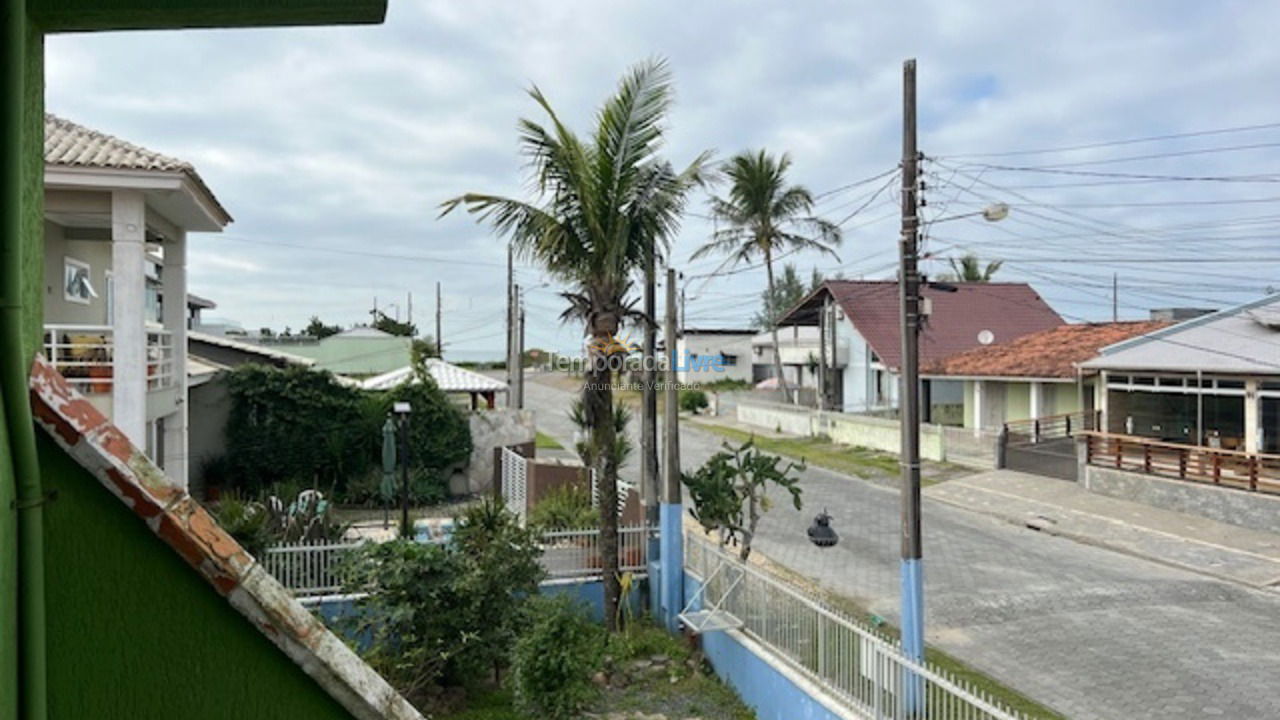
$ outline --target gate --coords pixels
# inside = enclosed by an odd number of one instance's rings
[[[528,511],[528,464],[529,460],[509,448],[502,448],[501,455],[501,472],[500,493],[506,507],[518,517],[522,526],[526,523]]]
[[[998,467],[1069,481],[1076,481],[1078,472],[1076,437],[1079,432],[1096,429],[1099,413],[1095,411],[1078,412],[1005,423],[1000,436]]]

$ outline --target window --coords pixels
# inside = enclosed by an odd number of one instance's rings
[[[81,304],[90,304],[93,298],[98,296],[92,286],[90,276],[91,268],[89,264],[67,257],[64,261],[64,299],[69,302],[73,302]]]

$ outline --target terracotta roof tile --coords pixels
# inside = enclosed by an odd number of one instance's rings
[[[1077,364],[1095,357],[1100,348],[1163,328],[1171,324],[1163,321],[1138,321],[1130,322],[1070,324],[1026,335],[1009,341],[962,352],[924,366],[925,374],[990,377],[1033,377],[1042,378],[1075,377]]]
[[[998,343],[1064,324],[1062,318],[1026,283],[949,283],[956,291],[951,292],[932,287],[925,287],[922,294],[932,303],[932,312],[920,335],[920,357],[922,366],[968,349],[980,346],[979,334],[988,330]],[[901,352],[898,285],[896,281],[828,281],[823,285],[883,363],[890,368],[898,368]],[[803,302],[788,317],[795,315],[805,307]],[[809,300],[819,297],[816,292]]]

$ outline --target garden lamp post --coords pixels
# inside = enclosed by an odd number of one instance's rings
[[[393,404],[393,413],[399,418],[400,434],[400,455],[399,459],[401,467],[401,538],[413,537],[409,517],[409,422],[412,409],[410,403],[406,401],[398,401]]]
[[[395,473],[397,460],[396,437],[396,429],[394,420],[389,416],[384,423],[382,430],[382,466],[383,472],[380,490],[380,495],[384,511],[384,530],[389,527],[389,508],[394,498],[395,486]]]

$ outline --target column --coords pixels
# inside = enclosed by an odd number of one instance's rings
[[[114,291],[112,409],[112,422],[139,448],[146,447],[146,400],[147,386],[145,307],[145,199],[140,191],[112,191],[111,196],[111,216],[112,264]]]
[[[1244,444],[1244,450],[1249,453],[1258,453],[1260,446],[1260,435],[1259,430],[1260,418],[1259,395],[1259,382],[1256,378],[1245,381],[1244,414],[1244,426],[1245,431]]]
[[[1109,373],[1106,371],[1102,371],[1097,378],[1094,390],[1095,394],[1095,407],[1099,412],[1099,418],[1097,430],[1101,432],[1110,432],[1110,421],[1108,405],[1109,391],[1108,392]]]
[[[983,380],[973,380],[973,429],[975,437],[980,436],[984,423],[983,416],[985,412],[984,402],[985,384]]]
[[[186,239],[184,231],[179,230],[163,246],[164,255],[161,275],[163,299],[163,326],[170,334],[173,382],[178,391],[178,410],[164,418],[164,471],[179,486],[187,489],[189,475],[188,456],[189,443],[188,416],[189,402],[186,371],[187,351],[186,299],[187,293],[186,268]]]
[[[1042,417],[1042,397],[1043,383],[1036,381],[1032,381],[1029,386],[1029,415],[1032,420]]]

